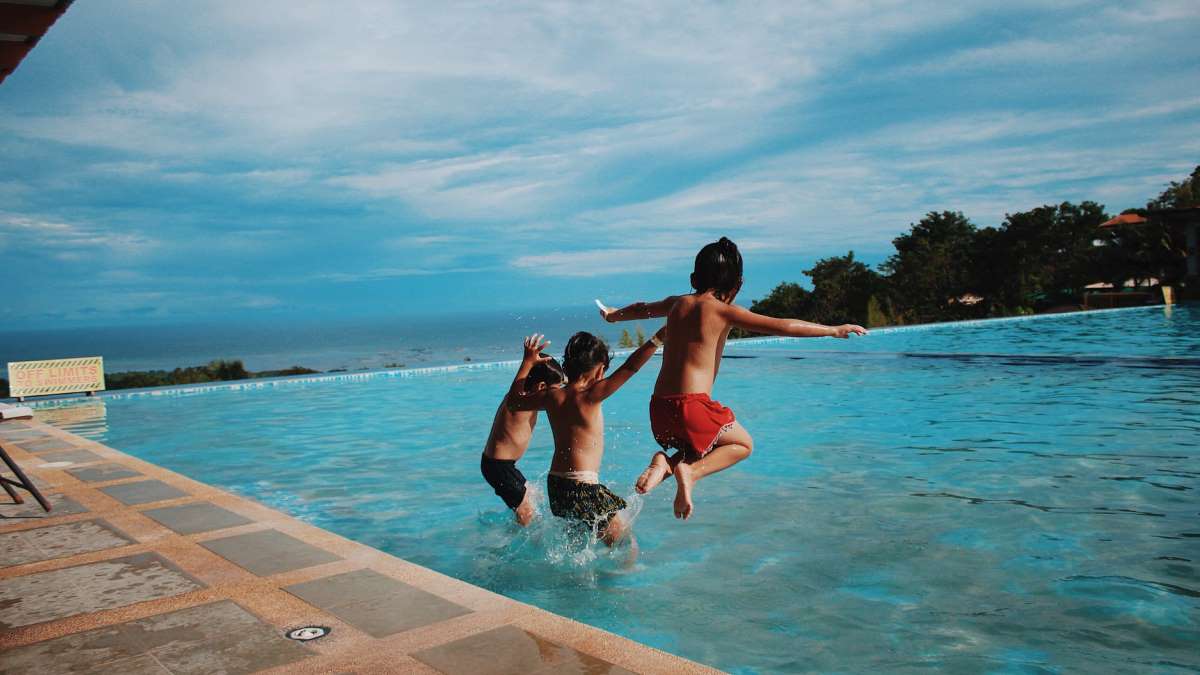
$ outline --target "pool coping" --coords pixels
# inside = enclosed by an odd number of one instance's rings
[[[0,594],[7,582],[32,583],[35,575],[106,562],[114,563],[141,555],[156,555],[199,587],[185,592],[23,625],[0,624],[0,650],[8,658],[33,645],[63,645],[65,637],[152,619],[187,608],[210,607],[229,600],[272,629],[281,642],[287,629],[311,625],[333,628],[328,636],[303,644],[309,653],[301,659],[255,672],[279,673],[374,672],[453,672],[435,669],[430,662],[445,667],[457,641],[484,636],[462,645],[493,644],[514,638],[537,645],[526,657],[545,660],[548,668],[573,667],[593,672],[672,673],[715,673],[720,671],[469,584],[340,536],[250,500],[181,475],[109,447],[35,420],[0,421],[0,433],[22,428],[55,448],[39,450],[33,441],[0,438],[0,443],[47,497],[71,499],[84,511],[0,518],[0,536],[87,521],[99,522],[131,543],[0,567]],[[457,606],[462,612],[378,637],[329,610],[304,601],[288,588],[364,569],[386,577],[432,603]],[[320,553],[299,568],[253,572],[221,554],[212,541],[275,530],[273,537]],[[241,517],[228,519],[218,529],[181,535],[146,512],[193,504],[209,504]],[[152,501],[127,505],[109,493],[134,493],[146,480],[157,481],[184,494],[163,491]],[[97,458],[80,462],[45,462],[37,453],[60,452],[59,445],[70,451],[87,450]]]

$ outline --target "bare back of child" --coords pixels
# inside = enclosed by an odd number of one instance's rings
[[[627,506],[625,501],[600,482],[599,476],[604,450],[604,429],[602,402],[613,394],[651,358],[658,345],[648,342],[630,355],[624,364],[605,378],[609,360],[608,347],[599,337],[581,332],[571,338],[564,353],[563,367],[569,381],[564,387],[524,393],[515,381],[508,403],[515,410],[545,410],[553,431],[555,450],[547,483],[549,502],[553,515],[595,527],[599,537],[610,547],[627,540],[634,545],[629,526],[618,513]],[[544,345],[527,343],[521,371],[545,357],[539,353]]]
[[[517,523],[523,527],[531,523],[535,514],[534,502],[525,477],[515,465],[528,449],[537,420],[537,410],[511,410],[508,404],[510,395],[507,391],[495,414],[490,433],[481,456],[481,473],[495,492],[513,512]],[[522,387],[525,392],[543,391],[548,388],[558,387],[566,383],[566,376],[561,367],[555,360],[548,358],[537,363],[523,378]]]
[[[796,337],[847,337],[851,334],[867,334],[860,325],[827,326],[794,319],[782,319],[760,315],[733,304],[742,284],[742,258],[735,244],[725,237],[700,249],[690,281],[696,292],[648,303],[636,303],[620,309],[601,308],[601,315],[610,322],[666,316],[664,359],[650,404],[651,429],[662,450],[677,449],[671,457],[658,451],[635,485],[640,493],[647,493],[672,474],[678,485],[673,509],[677,518],[688,519],[694,511],[693,489],[696,482],[745,459],[753,452],[753,439],[731,410],[710,398],[728,336],[734,326],[756,333]]]

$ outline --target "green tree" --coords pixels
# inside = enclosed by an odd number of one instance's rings
[[[1188,177],[1179,182],[1171,182],[1165,190],[1156,198],[1147,204],[1147,208],[1153,210],[1194,207],[1200,206],[1200,166],[1197,166]]]
[[[796,283],[784,282],[774,288],[766,297],[753,301],[750,306],[750,310],[757,313],[775,317],[803,317],[808,315],[810,311],[811,292]],[[751,333],[735,327],[730,334],[731,338],[749,337]]]
[[[833,325],[846,323],[867,324],[869,320],[869,306],[871,299],[883,290],[884,280],[879,274],[860,261],[855,260],[853,250],[846,255],[822,259],[803,273],[812,279],[814,289],[807,304],[806,316],[792,315],[821,323]]]
[[[972,278],[970,264],[976,227],[960,212],[944,211],[929,213],[906,233],[893,240],[896,251],[881,267],[891,288],[893,304],[906,322],[925,322],[961,318],[972,315],[977,311],[960,304],[959,299],[971,291]]]
[[[981,294],[993,298],[1009,311],[1024,307],[1037,307],[1074,301],[1081,297],[1084,286],[1096,280],[1100,252],[1094,242],[1102,235],[1099,225],[1109,218],[1102,205],[1086,200],[1078,205],[1068,202],[1057,205],[1046,205],[1027,211],[1007,215],[1001,229],[994,233],[989,228],[980,231],[975,245],[976,257],[972,266],[978,280]]]
[[[751,311],[770,316],[779,317],[800,317],[808,314],[810,309],[811,293],[797,283],[785,282],[775,287],[766,297],[753,302],[750,307]]]
[[[633,339],[627,329],[623,329],[618,342],[618,348],[631,348],[635,346]]]
[[[891,307],[890,301],[885,296],[873,295],[868,300],[866,323],[861,324],[869,328],[896,325],[898,321]]]
[[[636,324],[635,336],[634,340],[639,347],[646,342],[646,337],[642,328],[639,323],[637,326]]]

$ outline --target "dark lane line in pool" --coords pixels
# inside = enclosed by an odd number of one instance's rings
[[[1200,370],[1200,358],[1108,355],[1089,355],[1023,354],[955,352],[914,352],[806,350],[803,356],[791,355],[781,350],[766,350],[761,354],[756,355],[736,354],[724,354],[723,359],[751,359],[774,356],[784,356],[789,360],[804,360],[816,357],[850,357],[872,359],[919,359],[935,361],[942,360],[964,363],[989,363],[996,362],[1008,366],[1076,365],[1085,366],[1102,366],[1109,365],[1156,370]]]
[[[1078,506],[1050,506],[1033,503],[1018,499],[1007,499],[974,497],[945,492],[929,493],[919,492],[910,494],[910,496],[921,497],[947,498],[965,501],[971,504],[1008,504],[1020,506],[1046,512],[1096,515],[1098,511],[1101,514],[1126,514],[1159,518],[1165,518],[1167,514],[1122,508],[1112,508],[1101,506],[1092,507]]]

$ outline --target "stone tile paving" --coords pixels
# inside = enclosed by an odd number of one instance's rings
[[[75,450],[57,451],[44,453],[38,456],[38,460],[42,463],[46,463],[69,462],[79,464],[101,461],[102,457],[88,450],[80,449]],[[39,466],[35,462],[32,466]]]
[[[504,675],[512,673],[578,673],[592,675],[633,675],[632,672],[600,659],[552,642],[514,626],[508,625],[414,653],[415,658],[448,675]]]
[[[171,612],[37,643],[6,652],[0,672],[24,675],[46,672],[46,664],[55,663],[55,672],[166,673],[182,674],[201,673],[249,673],[294,662],[312,655],[311,651],[298,643],[287,639],[271,626],[251,614],[234,602],[227,600]]]
[[[55,437],[43,433],[32,431],[24,431],[22,432],[11,432],[4,434],[0,434],[0,442],[9,443],[13,443],[23,445],[31,442],[49,440]]]
[[[254,521],[221,507],[205,502],[147,510],[141,513],[177,533],[186,535],[213,531],[248,524]]]
[[[52,511],[47,514],[33,498],[28,498],[24,504],[14,504],[7,500],[7,495],[0,495],[0,523],[9,520],[23,520],[46,519],[87,512],[87,509],[66,495],[60,494],[44,495],[52,507]]]
[[[144,654],[138,656],[88,667],[81,672],[87,675],[171,675],[171,673],[150,654]]]
[[[265,530],[201,542],[202,546],[257,575],[265,576],[341,560],[340,557],[276,530]]]
[[[22,448],[32,453],[37,454],[46,452],[67,450],[77,448],[74,444],[64,442],[56,438],[52,438],[42,441],[21,443]]]
[[[470,610],[415,587],[370,570],[358,570],[286,587],[286,590],[316,607],[326,610],[350,624],[375,637],[382,637],[468,614]]]
[[[133,477],[142,476],[140,472],[130,469],[120,464],[112,462],[93,466],[70,469],[66,469],[67,473],[84,482],[102,482]]]
[[[0,580],[0,629],[19,627],[181,594],[202,588],[202,584],[156,553],[146,553],[131,556]]]
[[[12,440],[20,438],[52,438],[52,436],[38,429],[33,428],[26,425],[16,426],[10,426],[11,422],[0,423],[0,440]]]
[[[17,443],[14,458],[33,469],[34,482],[56,486],[49,515],[34,504],[0,504],[0,673],[247,673],[266,669],[274,674],[359,672],[366,673],[435,669],[447,673],[628,673],[619,666],[635,664],[640,673],[713,673],[707,668],[453,580],[155,467],[103,457],[42,433],[37,422],[21,428],[0,424],[0,438],[29,436],[33,449]],[[304,644],[285,639],[288,629],[313,624],[333,627],[331,637]],[[255,523],[270,524],[270,529],[200,541],[182,537]],[[144,509],[138,507],[191,494],[203,501]],[[88,511],[82,504],[94,505],[98,518],[63,523],[57,518]],[[138,475],[151,479],[96,488],[93,483]],[[52,462],[101,462],[98,466],[63,469]],[[123,556],[121,548],[133,543],[153,551]],[[32,572],[20,566],[40,561],[49,563]],[[214,553],[235,565],[214,565]],[[317,566],[329,563],[340,572],[331,574]],[[95,499],[103,492],[121,504]],[[87,555],[90,562],[73,561],[76,555]]]
[[[100,488],[101,491],[127,505],[137,505],[150,503],[187,496],[186,492],[158,480],[139,481]]]
[[[9,566],[65,557],[129,545],[135,542],[101,520],[91,520],[7,533],[0,533],[0,567]]]
[[[122,664],[144,652],[131,636],[126,623],[110,627],[94,629],[9,650],[4,653],[4,672],[21,675],[46,672],[48,664],[53,664],[56,671],[70,673],[90,672],[93,668],[102,672],[101,666],[108,664],[110,671],[116,671],[115,664]]]

